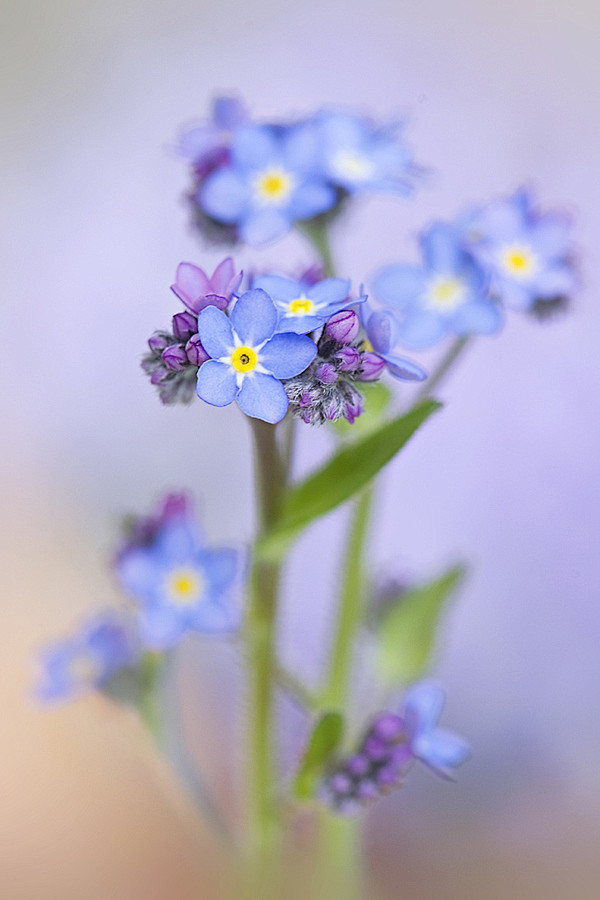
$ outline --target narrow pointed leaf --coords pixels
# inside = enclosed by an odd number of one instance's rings
[[[311,735],[300,765],[294,784],[293,793],[299,799],[307,799],[313,795],[318,780],[329,758],[335,753],[341,742],[344,730],[344,718],[339,712],[326,712],[318,721]]]
[[[397,686],[409,683],[421,677],[427,670],[435,645],[436,632],[447,602],[464,576],[466,570],[461,566],[456,566],[434,581],[403,593],[387,610],[378,626],[377,668],[381,679],[387,684]]]

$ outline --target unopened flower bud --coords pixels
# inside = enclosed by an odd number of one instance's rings
[[[369,351],[363,353],[361,363],[359,378],[362,381],[373,381],[378,379],[382,373],[385,366],[385,360],[377,354]]]
[[[355,340],[358,334],[360,325],[358,316],[353,310],[343,310],[334,314],[328,321],[325,329],[327,334],[331,339],[336,341],[341,344],[347,344]]]
[[[188,363],[188,358],[184,346],[181,344],[173,344],[165,349],[162,354],[162,360],[165,365],[168,368],[174,371],[178,371],[184,368]]]
[[[197,317],[187,310],[174,315],[172,318],[172,326],[174,335],[182,342],[187,341],[192,335],[196,334],[198,329],[197,324]]]
[[[361,361],[361,356],[359,351],[356,347],[346,346],[340,349],[336,355],[336,358],[339,362],[339,370],[346,372],[354,372],[360,367]]]
[[[209,357],[201,343],[199,334],[194,334],[187,342],[185,346],[185,350],[187,358],[192,365],[199,366],[209,358]]]
[[[356,418],[362,414],[364,410],[364,406],[361,395],[356,391],[356,397],[354,397],[352,401],[347,403],[344,414],[349,423],[353,424]]]
[[[337,374],[334,366],[330,363],[323,363],[317,367],[315,373],[316,377],[320,383],[325,385],[334,383],[337,379]]]
[[[148,340],[148,345],[151,351],[160,352],[165,349],[168,345],[169,341],[167,335],[161,332],[155,332]]]

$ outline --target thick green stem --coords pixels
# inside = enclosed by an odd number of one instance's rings
[[[415,403],[431,395],[435,389],[443,380],[464,350],[470,340],[470,336],[463,336],[455,339],[444,356],[443,356],[435,370],[423,384],[423,386],[416,396]]]
[[[248,815],[249,850],[254,868],[254,877],[266,876],[276,827],[275,771],[271,732],[275,662],[274,646],[280,567],[280,563],[255,559],[250,576],[250,601],[247,619],[247,629],[250,690],[249,703]],[[252,419],[255,450],[259,534],[263,534],[276,521],[286,484],[286,480],[276,442],[275,427],[256,419]]]

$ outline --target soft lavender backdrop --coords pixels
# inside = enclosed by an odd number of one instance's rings
[[[600,677],[598,391],[600,181],[598,177],[600,13],[594,4],[509,0],[500,5],[436,0],[281,4],[260,0],[255,4],[140,1],[33,3],[5,12],[4,201],[7,252],[3,267],[3,469],[8,511],[0,538],[12,578],[3,614],[13,712],[18,718],[28,677],[28,655],[43,635],[66,629],[78,613],[115,595],[103,568],[121,513],[146,507],[164,486],[189,486],[201,493],[208,531],[214,539],[247,539],[252,528],[248,428],[234,409],[163,410],[138,368],[147,334],[168,321],[177,304],[167,288],[181,258],[213,266],[220,253],[201,249],[189,228],[181,197],[188,179],[171,148],[180,124],[203,115],[213,94],[222,89],[242,93],[257,117],[307,112],[324,102],[359,105],[378,114],[403,113],[419,160],[436,171],[412,202],[377,197],[358,205],[333,237],[341,274],[365,280],[378,264],[413,256],[415,232],[433,216],[451,216],[464,205],[533,182],[547,205],[563,205],[575,213],[585,285],[570,315],[541,326],[513,317],[501,338],[478,341],[442,393],[448,405],[386,476],[373,552],[376,570],[425,575],[458,558],[472,562],[472,575],[446,630],[438,669],[451,694],[445,722],[471,737],[476,754],[455,788],[421,777],[372,815],[378,851],[398,859],[412,897],[455,897],[563,896],[560,878],[583,872],[579,896],[588,896],[586,836],[600,817]],[[342,520],[336,515],[302,545],[318,558],[318,584],[296,571],[284,619],[283,643],[290,663],[302,667],[308,645],[322,646],[329,622],[333,559],[323,546]],[[258,254],[236,254],[241,265],[294,266],[311,260],[298,238]],[[308,469],[329,447],[324,431],[303,433],[297,468]],[[24,740],[37,741],[33,714],[22,723]],[[26,853],[28,830],[14,840]]]

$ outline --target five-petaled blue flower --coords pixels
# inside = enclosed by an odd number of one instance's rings
[[[424,266],[392,265],[383,268],[376,275],[373,282],[374,294],[384,303],[390,304],[402,313],[399,329],[399,340],[409,345],[421,347],[430,345],[452,332],[460,336],[495,333],[501,326],[503,319],[501,310],[488,294],[485,273],[470,254],[462,248],[460,231],[452,225],[439,223],[432,226],[420,236],[424,258]]]
[[[327,278],[310,286],[283,276],[273,275],[264,275],[256,278],[253,283],[253,287],[262,289],[267,292],[274,302],[279,312],[278,332],[293,332],[299,334],[306,334],[322,326],[327,319],[336,312],[352,303],[362,302],[363,298],[349,302],[350,280],[338,278]]]
[[[405,696],[401,713],[404,734],[407,740],[407,747],[414,758],[420,760],[434,772],[444,778],[452,779],[453,775],[452,770],[467,761],[471,754],[469,746],[463,738],[455,733],[436,727],[445,703],[445,691],[434,682],[424,681],[414,686]]]
[[[134,662],[137,655],[132,636],[123,619],[114,612],[108,611],[95,616],[73,635],[48,647],[41,655],[42,679],[37,691],[38,698],[45,702],[51,702],[70,699],[91,689],[100,687],[118,671]]]
[[[239,625],[240,612],[234,594],[234,587],[240,573],[241,555],[237,550],[230,548],[210,548],[205,546],[199,527],[189,515],[169,517],[157,531],[149,543],[126,547],[118,556],[115,567],[120,584],[139,606],[141,640],[146,647],[161,649],[175,645],[190,630],[210,633],[229,632]]]
[[[344,112],[323,111],[314,118],[318,128],[322,164],[328,180],[351,193],[366,189],[396,192],[404,196],[412,191],[411,177],[413,169],[410,151],[398,140],[398,128],[393,126],[383,127],[374,125],[369,119]]]
[[[318,166],[316,141],[313,128],[309,123],[277,129],[266,126],[245,126],[236,130],[232,137],[229,163],[213,171],[199,189],[197,200],[203,211],[218,222],[237,226],[241,239],[252,246],[260,246],[284,235],[294,221],[308,219],[331,208],[336,200],[335,189],[326,184]]]
[[[398,379],[413,381],[423,381],[427,376],[427,372],[417,364],[393,352],[399,338],[399,327],[396,319],[388,310],[372,310],[367,301],[360,309],[361,321],[367,337],[367,351],[373,352],[385,362],[387,370]]]
[[[558,212],[541,213],[536,209],[532,195],[524,188],[513,195],[474,212],[466,219],[465,234],[469,248],[491,275],[491,291],[510,308],[520,311],[528,310],[537,302],[567,297],[577,288],[577,279],[571,256],[571,220],[566,214]]]
[[[272,423],[277,423],[284,417],[288,407],[288,397],[280,379],[290,378],[304,371],[316,357],[317,347],[309,337],[293,333],[276,333],[279,316],[275,303],[264,290],[254,289],[243,294],[235,304],[230,316],[212,306],[203,310],[198,319],[198,329],[202,345],[211,358],[203,363],[198,372],[197,391],[199,397],[214,406],[227,406],[235,400],[245,414]]]

